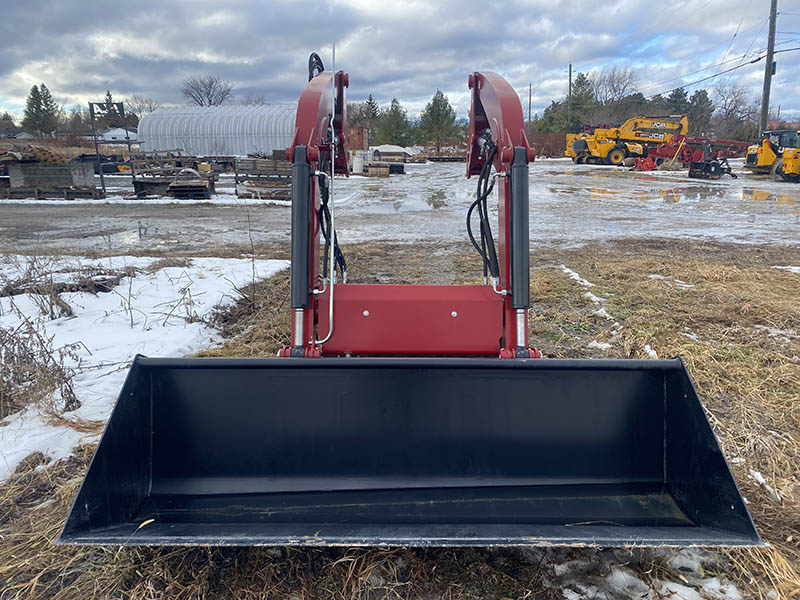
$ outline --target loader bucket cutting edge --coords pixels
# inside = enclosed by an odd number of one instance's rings
[[[155,359],[136,357],[58,542],[74,544],[205,545],[482,546],[543,544],[620,546],[753,545],[761,542],[681,360],[611,360],[395,358],[265,359]]]

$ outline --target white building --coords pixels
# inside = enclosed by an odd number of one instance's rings
[[[180,149],[187,154],[197,156],[244,156],[254,153],[271,154],[273,150],[283,149],[290,145],[293,138],[297,106],[293,104],[278,104],[272,105],[243,106],[239,105],[211,107],[188,106],[160,108],[141,118],[138,129],[141,150],[148,152]]]
[[[126,142],[126,139],[133,141],[137,141],[137,134],[136,130],[128,129],[126,138],[126,130],[123,128],[112,128],[107,130],[100,135],[101,139],[105,141],[111,141]]]

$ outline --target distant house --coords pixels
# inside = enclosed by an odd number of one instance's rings
[[[137,130],[133,128],[128,128],[126,137],[126,128],[111,128],[100,134],[101,140],[109,142],[115,141],[124,142],[128,139],[135,142],[137,139]]]
[[[22,131],[12,136],[16,139],[33,139],[35,136],[25,131]]]

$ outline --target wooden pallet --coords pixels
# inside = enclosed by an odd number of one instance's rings
[[[101,190],[95,188],[91,189],[69,188],[44,189],[40,188],[17,188],[13,189],[5,188],[0,188],[0,199],[22,199],[33,198],[37,200],[52,199],[74,200],[77,199],[103,199],[106,197]]]

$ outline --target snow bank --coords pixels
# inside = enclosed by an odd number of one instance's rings
[[[207,347],[216,341],[214,331],[203,322],[211,313],[214,306],[232,303],[237,297],[237,289],[256,279],[266,278],[289,266],[288,261],[208,258],[194,258],[188,267],[168,267],[149,272],[138,272],[135,277],[124,277],[112,292],[94,295],[84,292],[59,294],[73,310],[73,316],[45,321],[31,297],[26,295],[0,298],[0,327],[13,328],[20,324],[20,313],[33,322],[43,335],[51,337],[56,348],[78,343],[77,360],[67,359],[66,366],[74,371],[73,388],[82,406],[68,416],[88,420],[105,420],[108,416],[135,354],[169,357],[181,357]],[[0,429],[0,479],[7,477],[25,456],[38,449],[55,459],[69,455],[78,442],[95,438],[67,426],[50,424],[34,406],[6,418]],[[72,269],[77,280],[79,270],[91,267],[121,269],[128,267],[145,269],[157,259],[122,256],[95,260],[71,257],[55,259],[53,269]],[[24,259],[19,258],[0,264],[0,275],[13,280],[15,271],[25,267]]]

